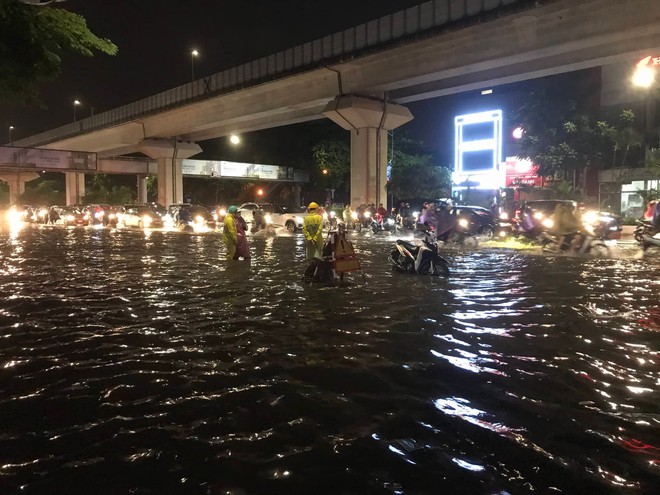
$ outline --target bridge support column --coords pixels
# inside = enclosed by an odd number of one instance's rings
[[[147,175],[137,175],[137,203],[146,203],[148,198],[147,195]]]
[[[387,149],[387,131],[394,129],[412,120],[413,116],[406,107],[381,100],[350,95],[337,97],[327,105],[323,114],[345,129],[351,131],[351,183],[350,200],[352,205],[387,203],[386,189]]]
[[[165,206],[175,203],[183,203],[182,160],[199,153],[202,151],[200,146],[192,142],[182,142],[174,140],[166,140],[150,139],[142,142],[138,147],[139,151],[152,158],[156,159],[158,164],[158,202]]]
[[[36,172],[15,172],[13,173],[4,173],[0,175],[0,180],[8,183],[9,187],[10,204],[17,204],[19,201],[19,196],[25,192],[25,184],[40,177]]]
[[[66,198],[66,204],[71,205],[81,203],[82,198],[85,196],[85,174],[78,172],[65,172]]]

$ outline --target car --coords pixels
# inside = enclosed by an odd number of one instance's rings
[[[216,219],[211,211],[206,207],[200,205],[196,205],[188,203],[179,203],[175,204],[170,204],[167,210],[167,214],[173,223],[175,223],[175,219],[178,219],[180,210],[184,208],[188,210],[191,219],[195,227],[207,227],[211,229],[216,228]]]
[[[134,226],[140,228],[162,228],[164,225],[163,219],[160,214],[154,206],[146,204],[142,204],[140,205],[124,205],[118,215],[118,224],[127,227]]]
[[[491,238],[497,234],[500,228],[499,221],[491,211],[483,207],[467,205],[454,205],[451,213],[457,216],[457,220],[461,226],[466,229],[467,234]]]
[[[50,211],[56,214],[51,213],[52,218],[58,218],[53,222],[58,225],[69,226],[88,226],[90,218],[89,214],[74,206],[53,206]]]
[[[582,209],[578,207],[578,202],[571,200],[548,199],[544,200],[538,200],[528,201],[522,204],[520,209],[516,211],[515,218],[518,223],[522,220],[522,217],[525,212],[529,212],[537,227],[541,230],[547,230],[551,225],[551,218],[557,206],[561,204],[569,206],[585,225],[597,225],[601,230],[605,239],[620,239],[622,230],[621,221],[619,216],[611,213],[588,209]]]
[[[261,209],[264,213],[266,223],[278,227],[286,227],[289,232],[295,232],[301,230],[303,225],[304,217],[307,216],[307,212],[300,208],[301,211],[294,211],[297,209],[290,209],[283,206],[267,203],[259,203],[247,202],[237,208],[241,214],[245,219],[248,224],[252,223],[254,210]]]

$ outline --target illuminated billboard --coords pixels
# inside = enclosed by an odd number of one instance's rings
[[[462,175],[482,174],[491,171],[497,171],[501,161],[502,149],[502,110],[497,110],[489,111],[459,116],[455,117],[455,174]]]

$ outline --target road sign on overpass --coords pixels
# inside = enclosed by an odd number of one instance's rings
[[[93,172],[97,171],[97,154],[92,152],[71,151],[33,148],[11,147],[0,147],[0,169],[7,171],[14,171],[21,172],[25,171],[84,172]]]

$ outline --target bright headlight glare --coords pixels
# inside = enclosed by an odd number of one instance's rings
[[[101,219],[104,215],[104,213],[103,211],[99,211],[94,213],[94,217],[97,219]]]
[[[508,213],[504,212],[502,212],[501,214],[500,212],[499,218],[503,220],[508,220],[509,218],[509,217]]]
[[[303,218],[301,217],[296,217],[296,220],[297,224],[302,224],[303,222]]]
[[[110,213],[108,216],[109,219],[113,219],[117,217],[116,216],[114,213]]]
[[[460,227],[467,228],[469,224],[467,220],[467,219],[462,218],[464,219],[459,219],[458,223]]]
[[[221,216],[226,216],[226,212],[227,213],[225,208],[221,208],[219,213],[220,213]]]
[[[142,217],[143,224],[146,226],[148,226],[152,223],[152,219],[150,216],[146,215]]]
[[[67,215],[66,218],[67,221],[70,222],[74,221],[75,219],[74,215]]]
[[[370,211],[365,211],[364,213],[364,217],[366,218],[370,218],[371,216],[371,215]]]
[[[331,211],[330,213],[330,217],[332,218],[336,217],[336,213],[335,211]]]
[[[264,218],[267,224],[272,224],[272,218],[270,214],[266,214]]]
[[[416,220],[419,218],[420,213],[415,211],[415,212],[412,213],[413,218]]]
[[[352,212],[352,217],[355,221],[356,220],[358,219],[358,215],[357,212]]]
[[[534,218],[538,220],[542,220],[544,218],[544,214],[541,212],[536,211],[533,215]]]
[[[599,214],[595,211],[586,211],[583,215],[583,223],[589,223],[589,224],[597,222],[599,218]]]
[[[201,215],[197,215],[195,218],[195,222],[198,223],[204,223],[204,219]]]
[[[544,227],[548,228],[552,228],[554,225],[554,223],[552,219],[546,218],[541,222]]]
[[[214,221],[218,221],[218,217],[219,218],[217,213],[214,213],[213,216]]]
[[[393,219],[392,218],[388,218],[387,220],[387,224],[392,225],[395,223]]]
[[[324,212],[322,216],[324,220],[327,220],[328,218],[328,214]]]

